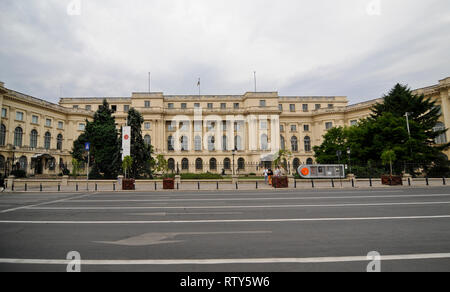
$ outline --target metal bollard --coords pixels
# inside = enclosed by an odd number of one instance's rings
[[[177,181],[177,190],[179,190],[179,183]]]
[[[157,189],[157,182],[155,182],[154,184],[155,192]]]
[[[334,188],[335,187],[334,182],[333,178],[332,180],[331,178],[332,188]]]
[[[114,182],[113,184],[113,191],[117,190],[116,189],[116,186]]]
[[[58,192],[62,191],[61,190],[61,187],[59,183],[58,185]]]
[[[12,188],[11,188],[13,192],[14,190],[14,184],[12,184]]]
[[[236,181],[236,190],[238,190],[238,183]]]
[[[219,190],[219,184],[220,183],[216,182],[216,189]]]
[[[352,186],[354,189],[355,186],[354,179],[352,179]]]
[[[373,186],[372,182],[372,178],[370,176],[369,180],[369,184],[371,188]]]
[[[444,176],[443,178],[443,184],[445,187],[446,184],[446,180]]]
[[[40,185],[40,192],[42,192],[42,182]]]
[[[316,187],[314,185],[314,183],[313,178],[312,180],[311,178],[312,188]]]
[[[99,190],[98,189],[98,186],[96,182],[95,187],[95,191]]]
[[[411,180],[412,179],[408,178],[408,186],[411,186]]]
[[[256,189],[258,189],[258,181],[256,181]]]
[[[198,182],[198,190],[200,190],[200,182]]]
[[[426,177],[426,186],[429,186],[429,179],[430,178]]]
[[[297,181],[298,180],[294,179],[294,187],[296,190],[297,186]]]
[[[25,191],[27,191],[27,184],[25,184]]]
[[[76,191],[80,190],[79,189],[78,184],[76,184]]]

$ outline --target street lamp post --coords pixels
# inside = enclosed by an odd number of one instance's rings
[[[349,172],[352,173],[351,168],[351,150],[349,146],[347,149],[347,151],[349,162]]]
[[[235,146],[235,149],[232,150],[233,164],[233,171],[232,173],[234,177],[235,174],[235,158],[236,150],[237,150]]]

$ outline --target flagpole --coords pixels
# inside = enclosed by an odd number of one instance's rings
[[[148,83],[149,87],[149,94],[151,91],[151,72],[148,73],[149,77],[148,79],[150,80],[148,80],[149,84]]]
[[[199,96],[201,96],[201,81],[200,77],[198,82],[199,92]]]
[[[256,75],[256,71],[254,71],[254,78],[255,92],[257,92],[257,86]]]

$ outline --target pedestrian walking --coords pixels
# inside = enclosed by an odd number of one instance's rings
[[[5,180],[3,176],[3,175],[0,174],[0,189],[2,193],[5,189]]]
[[[265,180],[266,185],[268,182],[268,170],[266,167],[263,172],[263,173]]]
[[[272,179],[274,174],[272,170],[272,169],[269,168],[268,171],[268,181],[269,185],[272,185]]]

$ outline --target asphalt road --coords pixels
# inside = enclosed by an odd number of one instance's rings
[[[69,261],[65,258],[70,251],[77,251],[82,257],[81,271],[137,271],[234,272],[323,271],[354,271],[365,272],[370,261],[366,256],[371,250],[381,254],[381,271],[450,271],[450,187],[434,187],[430,188],[410,188],[302,191],[298,190],[280,190],[168,193],[89,193],[42,194],[22,193],[0,195],[0,271],[65,271]]]

